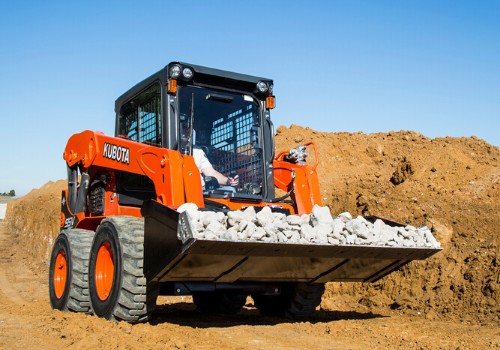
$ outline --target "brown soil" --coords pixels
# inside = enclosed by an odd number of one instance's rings
[[[348,211],[355,215],[375,215],[417,226],[428,225],[445,249],[429,260],[412,263],[375,284],[329,283],[319,311],[306,322],[291,322],[260,316],[249,299],[243,312],[234,316],[207,316],[197,313],[190,298],[160,297],[158,309],[149,323],[136,325],[108,322],[95,317],[51,310],[47,293],[47,263],[52,243],[59,230],[60,192],[65,186],[65,181],[51,182],[16,201],[9,203],[6,221],[0,221],[0,348],[41,348],[68,347],[77,349],[92,348],[144,349],[167,348],[213,349],[326,348],[350,349],[379,348],[450,349],[479,349],[500,347],[500,255],[499,248],[500,150],[475,137],[429,139],[418,133],[404,131],[374,134],[324,133],[293,125],[277,129],[276,147],[279,152],[311,140],[317,144],[320,159],[318,169],[324,205],[328,205],[333,215]],[[310,147],[310,161],[315,160]]]

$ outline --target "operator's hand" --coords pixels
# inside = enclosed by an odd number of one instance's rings
[[[235,187],[238,186],[239,180],[239,175],[234,176],[236,177],[226,177],[228,178],[227,185]]]

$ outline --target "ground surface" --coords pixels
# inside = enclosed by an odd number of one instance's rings
[[[414,262],[374,284],[344,283],[328,284],[319,311],[305,322],[291,322],[260,316],[249,298],[243,312],[234,316],[208,316],[197,313],[190,299],[159,297],[158,307],[150,323],[135,325],[109,322],[92,316],[50,310],[47,284],[48,274],[47,263],[53,242],[59,231],[61,189],[65,187],[65,181],[51,182],[8,205],[6,220],[0,223],[0,349],[68,347],[74,349],[100,348],[137,349],[173,348],[210,349],[372,349],[480,349],[500,347],[500,156],[500,150],[475,137],[430,139],[420,134],[408,131],[372,134],[324,133],[293,125],[277,128],[276,151],[286,150],[311,140],[316,143],[319,155],[318,169],[323,205],[329,206],[333,216],[347,210],[354,215],[375,215],[417,226],[427,225],[444,247],[443,251],[424,261]],[[310,146],[310,164],[315,160]]]
[[[409,315],[386,309],[378,313],[373,313],[359,305],[351,305],[339,299],[340,311],[320,310],[306,322],[288,322],[280,319],[260,316],[249,300],[243,312],[233,316],[209,316],[198,313],[189,298],[175,297],[160,297],[157,310],[150,323],[134,325],[106,321],[93,316],[55,311],[50,308],[47,290],[47,268],[30,262],[21,248],[15,243],[13,234],[8,232],[4,221],[0,221],[0,349],[206,349],[391,349],[395,348],[410,349],[473,349],[500,348],[500,330],[496,323],[472,324],[442,320],[429,320],[423,315]]]

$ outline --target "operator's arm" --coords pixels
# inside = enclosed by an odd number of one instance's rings
[[[211,166],[207,166],[209,167],[205,167],[200,171],[206,176],[210,176],[215,177],[220,185],[223,186],[227,185],[232,186],[237,186],[238,184],[238,175],[237,175],[233,178],[224,176],[216,170]]]

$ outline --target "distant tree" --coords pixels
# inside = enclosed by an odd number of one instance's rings
[[[11,196],[15,196],[15,191],[13,188],[9,193],[8,195]]]

